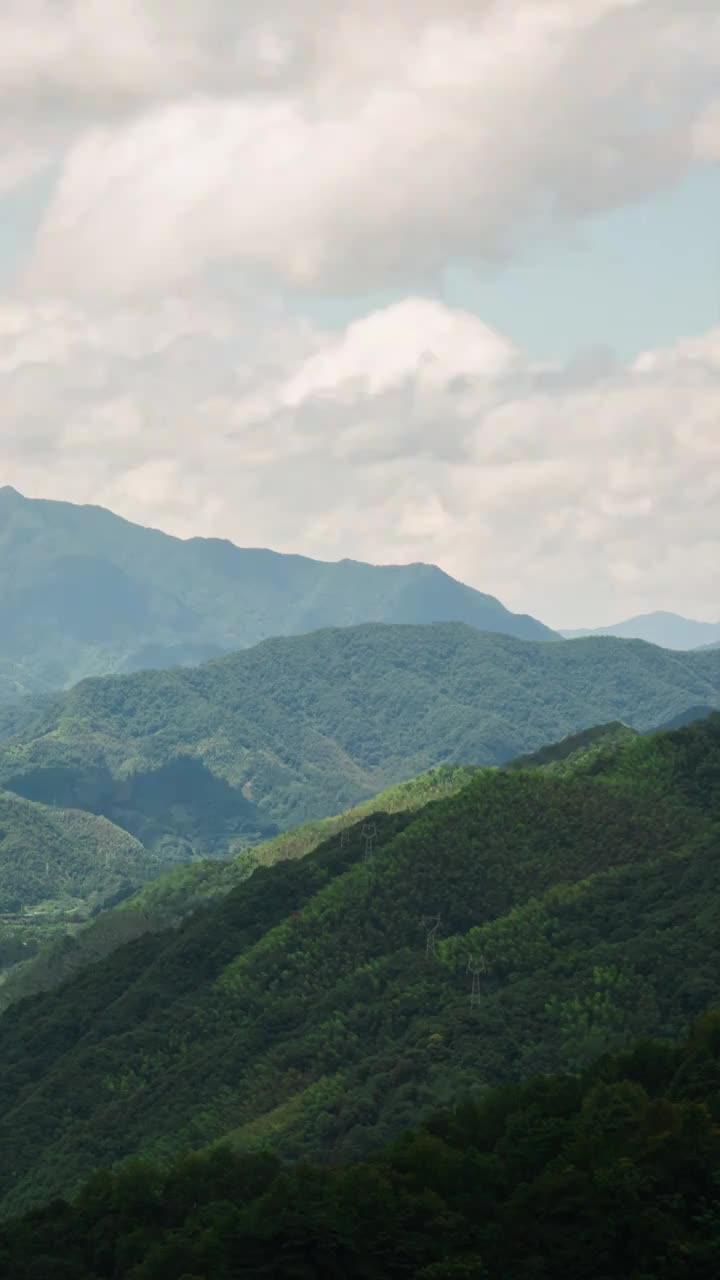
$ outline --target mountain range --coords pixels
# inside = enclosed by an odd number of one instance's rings
[[[10,487],[0,488],[0,701],[67,686],[87,676],[197,662],[277,636],[305,633],[319,628],[368,622],[403,623],[462,621],[480,630],[505,633],[528,639],[557,639],[556,634],[532,617],[510,613],[498,600],[462,584],[432,565],[378,566],[345,560],[333,564],[264,549],[242,549],[225,540],[196,538],[184,540],[130,523],[102,508],[26,498]]]
[[[0,1020],[0,1148],[13,1154],[0,1168],[2,1207],[10,1213],[72,1190],[95,1167],[140,1155],[163,1161],[179,1152],[228,1142],[236,1149],[337,1162],[365,1156],[436,1109],[495,1086],[550,1070],[582,1071],[594,1058],[644,1036],[681,1036],[688,1021],[720,999],[720,826],[720,715],[671,733],[571,744],[509,770],[480,769],[457,792],[415,809],[374,815],[371,848],[365,819],[333,835],[304,857],[257,868],[251,877],[174,928],[138,937],[61,985],[13,1005]]]
[[[572,630],[564,630],[559,633],[569,639],[591,636],[612,636],[628,639],[639,639],[672,650],[689,650],[697,648],[720,645],[720,622],[711,623],[692,620],[670,612],[658,611],[637,616],[604,628]]]
[[[142,1186],[187,1150],[211,1162],[220,1142],[243,1154],[336,1164],[368,1157],[438,1109],[539,1072],[585,1072],[598,1055],[620,1051],[635,1037],[682,1035],[689,1020],[719,1001],[720,630],[661,613],[569,640],[428,565],[329,564],[211,539],[179,539],[129,523],[99,508],[33,501],[5,488],[0,495],[0,1148],[13,1154],[0,1168],[0,1207],[14,1214],[75,1189],[99,1165],[130,1166]],[[7,1238],[0,1226],[0,1271]]]
[[[427,625],[365,625],[270,641],[200,666],[85,680],[39,709],[33,701],[26,728],[0,743],[0,787],[36,803],[99,814],[126,831],[165,864],[210,856],[227,856],[297,824],[341,811],[438,764],[495,765],[595,724],[619,720],[646,732],[693,707],[720,708],[720,651],[673,654],[642,643],[600,637],[557,645],[480,632],[458,622]]]

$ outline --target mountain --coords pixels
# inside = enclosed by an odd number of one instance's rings
[[[225,896],[259,867],[306,856],[324,841],[372,818],[379,812],[390,814],[416,810],[435,799],[456,793],[477,772],[473,766],[445,766],[393,787],[352,810],[292,829],[229,860],[199,860],[165,872],[149,857],[126,856],[122,863],[120,882],[108,880],[108,858],[99,840],[96,858],[88,861],[76,886],[76,898],[67,898],[66,882],[71,860],[60,884],[43,884],[44,898],[37,908],[31,897],[26,902],[19,890],[33,888],[32,874],[45,869],[45,846],[38,841],[23,844],[23,882],[15,884],[14,914],[2,914],[3,899],[0,895],[0,1012],[16,1000],[43,990],[49,990],[113,950],[139,936],[177,925],[200,907]],[[76,818],[97,826],[99,834],[118,831],[112,824],[89,815],[39,806],[4,793],[22,815],[27,810],[40,810],[46,821],[64,825]],[[131,854],[141,847],[131,837],[124,835]],[[50,865],[54,871],[64,867],[57,857]],[[5,906],[12,882],[5,878]],[[20,846],[23,832],[15,829],[15,843]],[[4,797],[0,792],[0,814]]]
[[[239,1150],[272,1149],[284,1156],[340,1161],[362,1157],[456,1097],[548,1071],[584,1069],[599,1053],[616,1052],[639,1036],[680,1036],[687,1022],[720,1000],[720,715],[674,733],[633,738],[578,757],[572,769],[480,770],[461,791],[415,811],[376,816],[373,848],[361,823],[298,860],[258,868],[248,880],[174,929],[137,938],[52,992],[16,1003],[0,1018],[0,1148],[14,1154],[0,1169],[4,1212],[13,1212],[70,1190],[94,1168],[140,1154],[159,1159],[226,1140]]]
[[[482,633],[458,623],[421,626],[366,625],[271,641],[202,666],[86,680],[55,700],[27,732],[0,745],[0,786],[35,801],[96,812],[128,831],[167,863],[199,856],[227,856],[293,825],[342,811],[405,779],[444,763],[499,764],[594,724],[619,720],[645,731],[696,704],[720,707],[720,651],[677,655],[640,643],[600,638],[551,645]]]
[[[33,909],[64,906],[67,912],[83,905],[91,908],[115,894],[125,886],[129,889],[161,871],[163,865],[133,837],[104,818],[85,812],[60,809],[29,802],[12,793],[0,791],[0,918]]]
[[[707,705],[692,706],[668,720],[657,726],[657,731],[667,731],[678,728],[681,728],[707,718],[714,713],[714,708]]]
[[[306,1277],[321,1280],[452,1280],[607,1279],[702,1280],[717,1274],[720,1257],[720,1197],[717,1174],[720,1163],[720,1015],[711,1013],[694,1023],[684,1044],[642,1042],[576,1076],[548,1076],[472,1098],[456,1098],[418,1131],[415,1127],[369,1161],[334,1168],[285,1165],[268,1153],[240,1154],[225,1146],[167,1163],[136,1162],[119,1170],[99,1172],[86,1183],[74,1203],[62,1200],[0,1225],[0,1270],[14,1280],[166,1280],[170,1277],[256,1280],[260,1277]]]
[[[94,913],[132,893],[136,887],[163,872],[163,862],[126,832],[99,815],[36,804],[11,793],[0,791],[0,1009],[7,1001],[5,978],[9,972],[25,970],[31,957],[55,940],[60,950],[49,961],[58,971],[66,933]]]
[[[619,720],[605,725],[594,726],[575,734],[569,735],[558,742],[551,743],[537,751],[517,757],[506,765],[507,769],[547,768],[551,766],[557,771],[574,768],[582,757],[584,764],[592,754],[602,755],[608,748],[628,742],[638,736],[638,731],[631,728]],[[679,724],[665,727],[683,727]],[[682,725],[689,722],[682,718]]]
[[[348,560],[330,564],[262,549],[242,549],[225,540],[194,538],[186,541],[132,524],[102,508],[26,498],[9,487],[0,489],[0,606],[3,622],[0,638],[0,701],[10,701],[25,693],[65,687],[84,677],[122,671],[197,663],[224,652],[248,647],[270,636],[304,633],[323,627],[372,622],[462,621],[478,629],[532,639],[559,639],[554,633],[531,617],[511,613],[496,599],[465,586],[432,565],[376,566]]]
[[[720,623],[710,623],[692,620],[673,613],[658,611],[632,618],[605,628],[573,630],[564,630],[559,633],[564,637],[572,639],[590,636],[611,636],[628,639],[639,639],[672,650],[689,650],[711,645],[720,645]]]

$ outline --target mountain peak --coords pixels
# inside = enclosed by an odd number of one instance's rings
[[[3,602],[3,633],[0,638],[0,698],[61,687],[85,676],[127,671],[148,665],[194,664],[200,656],[245,649],[271,636],[308,633],[325,628],[365,623],[464,622],[478,631],[495,631],[530,640],[558,640],[557,635],[537,620],[510,612],[496,599],[459,582],[432,565],[376,566],[356,561],[328,562],[267,550],[247,549],[222,539],[179,539],[125,520],[102,507],[26,498],[9,486],[0,490],[0,598]]]
[[[720,621],[714,623],[690,619],[669,611],[659,610],[636,616],[606,627],[589,630],[562,630],[560,634],[569,640],[594,635],[607,635],[625,639],[640,639],[667,649],[688,650],[720,642]]]

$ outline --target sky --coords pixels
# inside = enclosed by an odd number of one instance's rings
[[[0,478],[29,496],[95,503],[180,536],[206,535],[329,559],[348,557],[380,563],[429,562],[556,627],[595,626],[658,608],[713,621],[720,616],[720,13],[716,0],[377,0],[267,0],[262,7],[207,0],[4,0],[0,12]]]

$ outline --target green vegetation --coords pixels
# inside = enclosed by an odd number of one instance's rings
[[[326,563],[265,550],[238,548],[226,541],[196,538],[185,541],[132,524],[101,508],[27,499],[8,487],[0,489],[0,597],[4,605],[0,642],[0,701],[69,685],[87,676],[202,661],[225,652],[249,646],[271,635],[287,635],[371,621],[419,623],[457,619],[481,630],[500,631],[530,639],[557,639],[553,632],[532,618],[508,612],[499,601],[459,583],[432,565],[378,566],[349,561]]]
[[[581,758],[586,761],[588,755],[603,755],[610,747],[628,742],[637,736],[637,732],[621,722],[615,722],[610,724],[597,726],[566,737],[559,742],[548,744],[536,752],[521,756],[510,762],[506,767],[510,769],[523,769],[553,766],[555,772],[571,770],[578,764]]]
[[[223,894],[259,862],[302,854],[338,827],[324,824],[327,815],[370,804],[379,793],[388,812],[396,806],[386,790],[444,761],[494,764],[580,728],[580,735],[519,764],[546,763],[554,752],[567,756],[634,733],[623,724],[585,731],[586,717],[622,716],[645,730],[669,714],[685,721],[688,705],[719,698],[720,653],[674,656],[646,646],[599,640],[551,646],[478,633],[458,623],[426,627],[367,626],[274,641],[193,670],[178,669],[85,681],[66,694],[31,699],[4,710],[0,721],[0,786],[6,787],[5,818],[14,793],[35,807],[15,806],[13,821],[6,821],[1,849],[6,863],[0,913],[24,918],[0,921],[0,972],[8,978],[0,994],[0,1007],[69,973],[130,937],[176,922],[205,899]],[[190,867],[126,907],[123,917],[99,920],[74,944],[68,935],[107,898],[127,898],[146,881],[178,863]],[[69,811],[107,818],[88,827],[94,833],[59,855],[73,823]],[[223,868],[209,868],[207,858],[230,860]],[[34,961],[7,977],[19,959]],[[104,849],[112,835],[121,852]]]
[[[49,707],[43,722],[1,746],[0,784],[31,799],[102,813],[168,862],[229,855],[289,827],[342,811],[403,780],[443,763],[498,764],[598,723],[617,719],[645,731],[696,704],[720,707],[720,651],[674,655],[641,643],[603,639],[547,644],[479,633],[459,623],[418,627],[369,625],[271,641],[196,669],[178,669],[83,681]]]
[[[81,925],[88,903],[77,904],[71,920],[61,915],[62,905],[55,902],[53,913],[26,915],[20,920],[0,920],[0,974],[5,970],[0,992],[0,1012],[18,999],[54,987],[118,947],[142,935],[175,926],[202,906],[225,896],[260,866],[305,856],[324,841],[378,813],[414,811],[436,798],[457,793],[477,772],[473,767],[445,766],[393,787],[354,809],[294,829],[226,861],[208,859],[181,866],[150,881],[135,893],[126,892],[117,906],[110,905]]]
[[[0,791],[0,1010],[12,998],[6,985],[11,975],[28,973],[47,949],[51,970],[57,973],[58,949],[64,954],[67,936],[105,907],[129,895],[149,878],[158,876],[164,867],[161,861],[124,830],[104,818],[78,810],[65,810],[31,802],[9,792]]]
[[[80,811],[57,809],[28,801],[8,792],[0,792],[0,918],[32,913],[90,910],[123,889],[127,892],[162,869],[155,858],[134,838],[104,818]]]
[[[713,1014],[698,1021],[681,1047],[646,1040],[578,1075],[552,1076],[489,1092],[483,1099],[462,1098],[370,1159],[336,1168],[283,1165],[269,1153],[237,1154],[226,1146],[168,1163],[138,1161],[117,1172],[96,1172],[71,1204],[63,1200],[0,1225],[0,1271],[15,1280],[235,1280],[239,1277],[304,1277],[322,1280],[531,1280],[604,1280],[620,1276],[640,1280],[706,1280],[720,1270],[720,1016]]]
[[[271,1149],[281,1156],[346,1161],[363,1157],[454,1098],[543,1072],[583,1070],[598,1053],[618,1052],[637,1037],[681,1035],[687,1022],[720,1001],[720,827],[720,715],[675,733],[627,739],[579,756],[571,769],[480,770],[461,791],[413,811],[375,816],[376,844],[368,860],[362,822],[301,858],[258,868],[248,880],[174,929],[138,937],[54,991],[11,1006],[0,1021],[0,1148],[14,1153],[0,1174],[6,1213],[73,1190],[93,1169],[142,1154],[156,1160],[228,1140],[236,1150]]]

